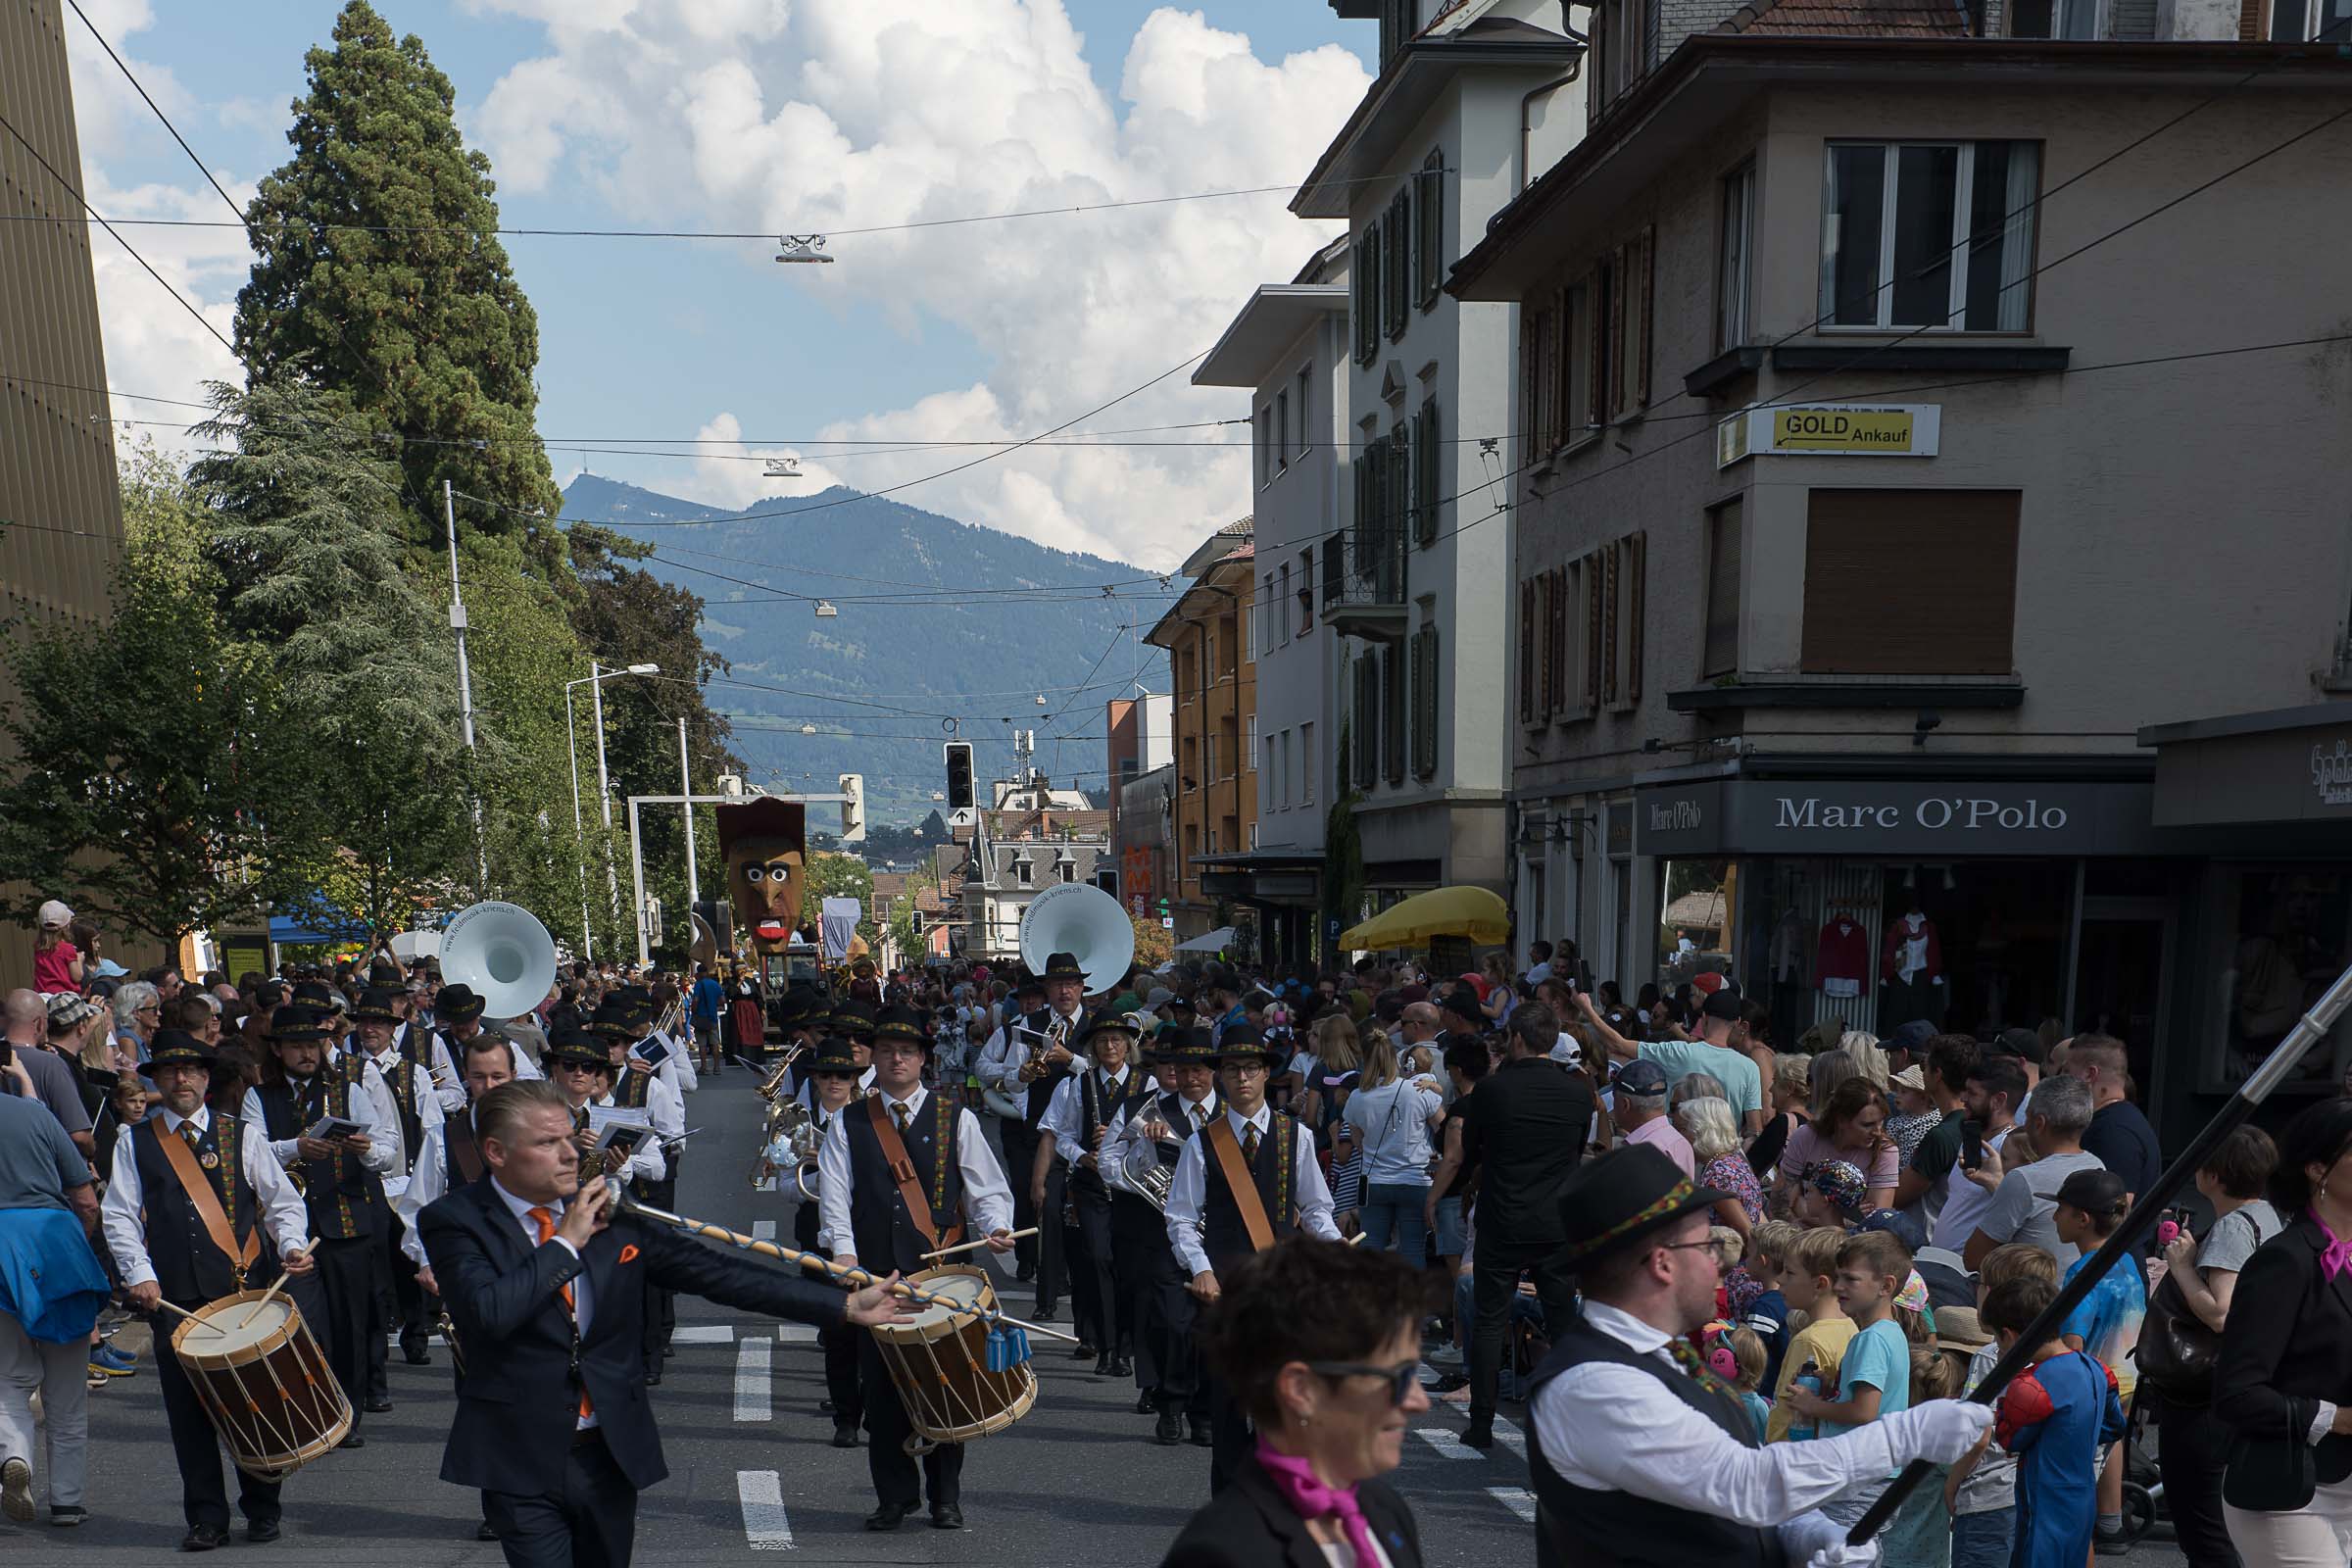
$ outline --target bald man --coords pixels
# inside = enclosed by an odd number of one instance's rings
[[[46,1048],[47,1007],[39,994],[29,989],[11,990],[0,1009],[4,1011],[6,1036],[15,1059],[25,1067],[38,1098],[56,1116],[85,1159],[94,1157],[95,1149],[88,1112],[82,1102],[74,1071],[60,1055]]]

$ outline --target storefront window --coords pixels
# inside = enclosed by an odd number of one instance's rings
[[[1731,948],[1737,910],[1738,874],[1735,862],[1725,859],[1684,859],[1660,861],[1661,888],[1656,951],[1657,983],[1669,992],[1703,970],[1730,971],[1733,967]]]
[[[2217,933],[2219,984],[2213,990],[2206,1036],[2219,1044],[2206,1063],[2210,1089],[2232,1088],[2282,1040],[2305,1011],[2352,961],[2352,874],[2335,871],[2217,866],[2218,892],[2212,906],[2221,912]],[[2328,1090],[2340,1083],[2352,1041],[2352,1022],[2339,1022],[2329,1039],[2311,1051],[2284,1089]]]

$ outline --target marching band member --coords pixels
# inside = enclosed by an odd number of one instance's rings
[[[685,1132],[682,1101],[676,1088],[661,1075],[676,1061],[676,1052],[666,1052],[659,1067],[638,1054],[638,1049],[664,1038],[651,1030],[650,1003],[609,1001],[596,1008],[588,1029],[604,1043],[612,1068],[611,1102],[617,1107],[644,1111],[656,1135],[663,1141],[678,1138]],[[664,1292],[646,1303],[645,1322],[649,1338],[645,1348],[648,1383],[660,1384],[675,1322],[673,1299]],[[664,1210],[676,1207],[676,1150],[664,1144],[664,1171],[659,1179],[638,1179],[631,1184],[632,1195]]]
[[[1199,1371],[1200,1348],[1191,1329],[1197,1306],[1189,1292],[1191,1275],[1177,1255],[1162,1212],[1135,1193],[1114,1194],[1114,1224],[1123,1198],[1136,1209],[1130,1220],[1139,1256],[1132,1278],[1139,1282],[1137,1363],[1148,1402],[1139,1402],[1138,1413],[1155,1413],[1154,1441],[1171,1446],[1185,1440],[1188,1425],[1194,1444],[1210,1444],[1208,1388]],[[1142,1140],[1156,1145],[1162,1161],[1172,1169],[1186,1142],[1219,1112],[1212,1046],[1205,1029],[1164,1024],[1159,1056],[1172,1087],[1129,1111],[1114,1137],[1121,1163],[1128,1144]]]
[[[503,1037],[484,1033],[466,1043],[465,1087],[469,1102],[457,1113],[428,1128],[413,1167],[408,1189],[394,1204],[404,1228],[401,1244],[404,1254],[418,1267],[418,1282],[425,1292],[438,1296],[438,1287],[429,1270],[416,1226],[422,1209],[439,1198],[478,1180],[488,1167],[481,1153],[473,1113],[484,1094],[505,1083],[516,1081],[518,1052]]]
[[[1192,1335],[1199,1305],[1213,1303],[1219,1296],[1217,1269],[1298,1231],[1338,1241],[1329,1191],[1314,1152],[1313,1135],[1300,1121],[1266,1104],[1266,1085],[1278,1054],[1264,1047],[1253,1025],[1229,1020],[1218,1035],[1213,1054],[1226,1110],[1189,1138],[1176,1167],[1165,1211],[1168,1239],[1189,1278],[1187,1308],[1169,1332]],[[1247,1414],[1217,1380],[1205,1378],[1210,1411],[1212,1494],[1222,1490],[1248,1452],[1250,1435]],[[1169,1390],[1192,1397],[1200,1387]]]
[[[558,1087],[572,1114],[574,1144],[582,1161],[597,1161],[600,1136],[589,1112],[595,1108],[616,1108],[612,1090],[614,1071],[609,1051],[583,1030],[559,1029],[550,1044],[545,1063],[550,1080]],[[604,1152],[602,1174],[612,1177],[615,1188],[638,1182],[659,1182],[667,1172],[658,1137],[639,1140],[633,1152],[625,1154],[616,1149]]]
[[[467,1103],[457,1054],[431,1024],[423,986],[416,981],[403,986],[395,979],[386,989],[398,1021],[393,1041],[396,1050],[428,1076],[445,1114],[461,1109]]]
[[[1104,1013],[1089,1018],[1079,1044],[1094,1065],[1057,1082],[1039,1126],[1039,1145],[1031,1179],[1032,1203],[1043,1214],[1055,1217],[1074,1209],[1078,1224],[1066,1228],[1073,1242],[1068,1250],[1074,1329],[1080,1340],[1074,1358],[1097,1355],[1096,1375],[1131,1376],[1134,1333],[1131,1305],[1118,1286],[1111,1244],[1110,1191],[1101,1165],[1116,1113],[1142,1075],[1128,1064],[1139,1030],[1129,1015]]]
[[[874,1046],[876,1092],[832,1120],[819,1158],[820,1236],[837,1262],[911,1275],[926,1267],[926,1253],[960,1239],[963,1215],[985,1234],[991,1252],[1009,1252],[1010,1193],[974,1114],[924,1089],[921,1079],[932,1042],[919,1012],[895,1005],[879,1015]],[[859,1365],[869,1442],[866,1446],[878,1505],[865,1521],[868,1530],[894,1531],[929,1491],[931,1523],[938,1529],[960,1529],[959,1486],[963,1446],[941,1443],[923,1456],[919,1487],[915,1463],[902,1446],[913,1430],[878,1348],[868,1334],[859,1340]]]
[[[376,1097],[385,1122],[398,1128],[400,1147],[394,1168],[383,1177],[384,1194],[393,1206],[381,1237],[379,1287],[388,1286],[398,1308],[400,1340],[406,1363],[419,1366],[431,1362],[427,1340],[432,1316],[404,1248],[405,1228],[397,1210],[428,1129],[440,1125],[445,1112],[429,1068],[393,1049],[393,1035],[398,1019],[390,992],[372,988],[366,990],[351,1014],[360,1048],[356,1058],[361,1084]],[[385,1336],[371,1325],[368,1345],[368,1384],[371,1407],[390,1404],[385,1366]]]
[[[1040,1121],[1059,1081],[1087,1065],[1075,1051],[1082,1034],[1085,974],[1071,953],[1049,954],[1044,976],[1022,981],[1016,994],[1021,1006],[995,1035],[984,1052],[980,1069],[982,1082],[1022,1103],[1023,1115],[1004,1118],[1000,1131],[1008,1167],[1026,1176],[1035,1166]],[[1031,1184],[1025,1180],[1015,1192],[1015,1228],[1039,1227],[1037,1241],[1022,1243],[1022,1269],[1034,1268],[1038,1286],[1036,1316],[1041,1322],[1052,1319],[1061,1284],[1062,1252],[1060,1214],[1036,1209]],[[1031,998],[1043,998],[1044,1006],[1032,1006]]]
[[[804,983],[794,983],[776,1003],[778,1024],[783,1034],[783,1050],[789,1056],[797,1048],[800,1053],[793,1060],[790,1072],[790,1087],[796,1094],[807,1086],[814,1052],[827,1035],[827,1020],[823,1004],[814,988]]]
[[[360,1088],[350,1074],[324,1059],[332,1027],[327,1014],[298,1002],[278,1007],[271,1024],[272,1057],[264,1063],[263,1083],[246,1092],[241,1120],[266,1131],[270,1146],[307,1204],[324,1318],[310,1325],[355,1411],[353,1426],[342,1446],[364,1446],[359,1412],[389,1401],[368,1399],[366,1392],[367,1347],[380,1228],[390,1222],[380,1178],[397,1168],[400,1133],[374,1095]],[[363,1132],[334,1140],[315,1139],[309,1130],[329,1117],[359,1125]]]
[[[858,1347],[865,1336],[856,1328],[846,1326],[819,1330],[827,1389],[824,1412],[833,1418],[832,1447],[856,1448],[864,1408],[858,1379]],[[808,1085],[810,1125],[823,1139],[830,1136],[834,1122],[849,1111],[858,1097],[858,1066],[849,1043],[836,1037],[825,1041],[812,1054]],[[819,1197],[799,1202],[794,1223],[796,1243],[801,1250],[830,1256],[821,1230],[821,1171],[812,1180]],[[794,1183],[793,1164],[788,1151],[779,1151],[783,1157],[774,1159],[786,1182]]]
[[[442,987],[435,998],[434,1010],[444,1056],[451,1063],[461,1059],[468,1042],[483,1032],[484,1000],[463,983]],[[525,1079],[539,1078],[543,1074],[525,1051],[514,1052],[517,1078]]]
[[[547,1084],[515,1082],[489,1091],[473,1112],[488,1176],[435,1201],[418,1217],[424,1248],[466,1356],[440,1478],[479,1490],[510,1565],[627,1564],[631,1559],[638,1493],[666,1476],[658,1431],[641,1381],[641,1274],[727,1306],[818,1325],[888,1322],[905,1315],[880,1285],[851,1295],[707,1249],[667,1228],[611,1210],[608,1174],[581,1176],[576,1095]],[[575,1081],[609,1070],[592,1042],[565,1029],[550,1047]]]
[[[163,1101],[155,1116],[124,1129],[117,1141],[101,1213],[104,1234],[132,1308],[152,1317],[165,1301],[185,1311],[272,1280],[279,1270],[271,1254],[297,1279],[312,1274],[305,1204],[254,1119],[214,1112],[206,1104],[215,1052],[181,1030],[164,1029],[153,1038],[147,1069]],[[181,1488],[186,1531],[180,1550],[210,1550],[228,1543],[229,1515],[219,1436],[171,1345],[170,1327],[156,1318],[154,1358]],[[280,1483],[259,1481],[239,1470],[239,1504],[252,1543],[273,1542],[280,1535]]]

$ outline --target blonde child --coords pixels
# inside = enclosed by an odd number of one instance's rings
[[[1766,1220],[1751,1229],[1746,1269],[1763,1288],[1742,1317],[1743,1325],[1755,1333],[1764,1347],[1767,1358],[1762,1387],[1776,1388],[1790,1334],[1788,1322],[1789,1306],[1782,1282],[1789,1250],[1802,1229],[1788,1221]]]
[[[1845,1240],[1842,1231],[1824,1226],[1801,1232],[1788,1246],[1780,1282],[1794,1323],[1799,1312],[1807,1317],[1790,1342],[1775,1384],[1768,1441],[1789,1440],[1793,1416],[1792,1392],[1802,1387],[1817,1390],[1837,1387],[1843,1356],[1856,1329],[1839,1304],[1834,1288],[1838,1252]],[[1795,1424],[1802,1437],[1815,1436],[1814,1423],[1810,1418]]]
[[[1798,1418],[1813,1421],[1822,1437],[1834,1437],[1909,1407],[1914,1344],[1894,1315],[1896,1300],[1912,1275],[1910,1254],[1899,1240],[1886,1231],[1868,1231],[1845,1239],[1836,1254],[1835,1297],[1855,1329],[1841,1358],[1835,1397],[1827,1384],[1821,1392],[1793,1386],[1785,1398]],[[1825,1504],[1822,1511],[1834,1521],[1851,1525],[1886,1487],[1882,1480],[1853,1486]]]
[[[1767,1352],[1762,1339],[1751,1328],[1734,1327],[1720,1337],[1719,1344],[1730,1350],[1736,1364],[1736,1370],[1729,1380],[1753,1422],[1759,1444],[1765,1441],[1772,1405],[1760,1391],[1765,1375]]]

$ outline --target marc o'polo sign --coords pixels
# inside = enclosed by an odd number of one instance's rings
[[[1635,802],[1643,854],[2122,854],[2150,848],[2151,788],[2146,783],[2035,783],[1928,782],[1913,784],[1751,780],[1743,779],[1643,791]]]

